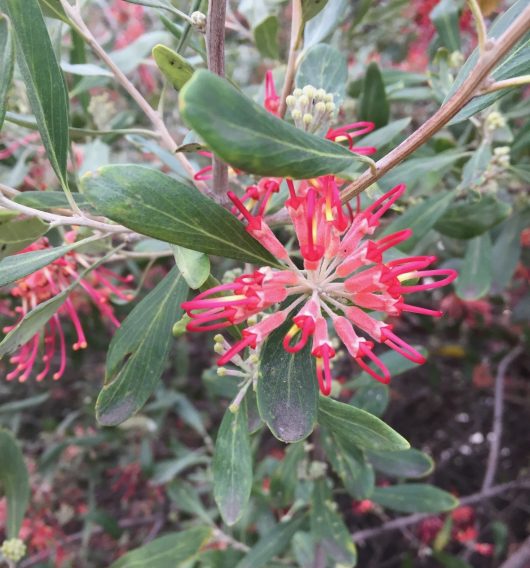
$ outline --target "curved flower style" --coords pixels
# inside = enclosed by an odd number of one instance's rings
[[[21,300],[21,305],[14,309],[22,320],[34,308],[65,290],[80,276],[78,272],[90,266],[85,259],[75,251],[71,251],[66,256],[55,261],[46,267],[18,281],[10,292],[11,296]],[[36,381],[41,381],[51,373],[51,366],[58,349],[59,357],[59,367],[52,375],[54,380],[61,378],[64,373],[66,365],[66,342],[61,320],[64,316],[71,320],[78,338],[72,346],[73,350],[83,349],[87,347],[87,340],[78,313],[79,308],[71,294],[49,321],[42,334],[44,353],[41,357],[45,367],[36,376]],[[117,327],[120,325],[109,303],[110,296],[114,295],[124,300],[131,300],[128,284],[132,281],[133,276],[123,277],[101,266],[91,271],[89,277],[81,279],[79,283],[104,317]],[[38,332],[9,359],[15,367],[6,377],[8,381],[18,378],[19,382],[25,382],[33,371],[38,359],[41,342],[41,332]],[[20,252],[27,252],[49,248],[49,243],[45,237]],[[9,333],[18,323],[3,329],[4,333]]]
[[[395,317],[406,311],[440,317],[441,312],[407,304],[404,298],[407,294],[445,286],[457,277],[456,271],[449,269],[427,269],[436,260],[434,256],[399,257],[386,261],[384,253],[409,238],[413,231],[407,229],[376,239],[371,238],[383,215],[404,193],[405,185],[395,187],[363,211],[354,214],[349,210],[344,211],[335,176],[324,176],[319,178],[295,183],[287,179],[290,195],[285,203],[297,237],[304,267],[297,266],[287,250],[264,221],[262,207],[253,215],[232,192],[230,198],[247,222],[246,230],[284,265],[284,269],[265,267],[203,292],[182,305],[191,319],[188,331],[203,331],[220,329],[244,322],[254,315],[276,309],[271,314],[243,330],[243,338],[222,354],[217,364],[224,365],[247,347],[255,348],[288,319],[293,322],[282,343],[288,352],[298,352],[312,339],[312,354],[316,359],[317,376],[322,394],[329,395],[332,381],[330,361],[336,354],[329,333],[329,322],[354,360],[376,380],[386,383],[390,380],[389,371],[373,351],[374,342],[382,343],[414,362],[423,363],[425,357],[393,332],[392,326],[368,313],[372,311]],[[368,362],[373,362],[378,370],[371,369]]]

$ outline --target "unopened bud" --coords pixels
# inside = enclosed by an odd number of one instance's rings
[[[295,105],[296,101],[296,98],[292,95],[290,95],[286,97],[286,103],[288,107],[292,107]]]
[[[315,91],[314,87],[310,85],[306,85],[303,89],[303,91],[304,95],[308,97],[308,99],[312,99],[315,95],[316,92]]]
[[[298,88],[296,88],[293,92],[294,97],[299,98],[303,93],[302,89]]]
[[[224,342],[224,337],[220,334],[216,334],[214,337],[214,341],[215,343],[219,343],[223,344]]]
[[[222,377],[225,376],[226,376],[227,372],[226,368],[224,367],[218,367],[217,370],[217,375]]]
[[[199,31],[204,32],[206,29],[206,15],[200,11],[196,11],[192,13],[190,17],[192,25]]]
[[[186,329],[187,325],[191,320],[190,316],[187,315],[189,314],[184,314],[180,320],[175,323],[172,329],[172,333],[175,337],[179,337],[186,333]]]
[[[309,99],[305,94],[299,97],[299,102],[300,106],[305,107],[309,104]]]
[[[225,349],[222,343],[217,343],[214,345],[214,349],[215,353],[220,354],[224,354],[225,350]]]
[[[306,125],[310,125],[313,121],[313,117],[311,114],[307,113],[303,115],[303,123]]]

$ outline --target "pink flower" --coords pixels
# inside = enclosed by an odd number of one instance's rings
[[[59,357],[59,366],[52,376],[55,381],[64,374],[66,363],[66,342],[61,320],[65,318],[69,319],[74,327],[78,340],[71,346],[75,350],[87,348],[87,342],[79,314],[79,308],[74,301],[78,293],[73,292],[58,311],[49,321],[43,332],[38,332],[9,359],[15,367],[6,377],[8,381],[17,378],[21,382],[26,381],[33,371],[38,360],[42,341],[44,353],[41,358],[45,366],[36,376],[36,381],[41,381],[50,374],[52,363],[58,349]],[[74,250],[65,256],[55,261],[46,267],[18,281],[10,291],[11,297],[20,299],[21,303],[15,310],[21,319],[40,304],[59,294],[69,286],[89,264],[86,259]],[[128,288],[133,276],[123,277],[101,266],[92,271],[88,277],[81,279],[80,285],[104,317],[117,327],[120,325],[109,302],[111,294],[128,301],[131,297]],[[49,244],[46,238],[42,238],[21,252],[27,252],[49,248]],[[3,328],[4,333],[8,333],[15,328],[17,324]]]
[[[218,362],[222,366],[247,347],[256,348],[276,329],[289,319],[292,325],[282,341],[287,352],[299,352],[311,338],[320,389],[325,396],[331,392],[331,361],[335,353],[330,333],[331,327],[359,366],[377,380],[387,384],[390,379],[389,371],[373,351],[374,343],[383,343],[415,363],[423,363],[425,357],[393,332],[392,326],[368,313],[374,311],[395,317],[406,311],[440,317],[441,312],[407,304],[404,298],[407,294],[444,286],[456,279],[456,271],[449,269],[427,269],[435,260],[435,256],[414,256],[387,261],[384,257],[386,251],[406,240],[412,233],[409,228],[375,240],[371,238],[383,215],[405,191],[405,185],[395,187],[363,211],[356,214],[342,205],[336,177],[330,175],[295,183],[286,179],[290,194],[285,203],[297,238],[303,266],[298,265],[264,220],[262,205],[254,215],[231,191],[229,196],[247,223],[246,230],[282,263],[283,269],[264,267],[201,293],[182,305],[191,319],[187,330],[202,331],[219,329],[240,324],[259,313],[265,317],[242,331],[243,338],[223,353]],[[378,370],[368,366],[371,361]],[[289,304],[279,310],[280,304]]]

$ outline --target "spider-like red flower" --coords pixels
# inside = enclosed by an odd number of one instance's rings
[[[247,347],[255,348],[288,319],[293,323],[284,338],[283,345],[288,352],[298,352],[312,339],[312,354],[316,359],[317,376],[322,394],[329,395],[332,381],[330,361],[336,355],[329,333],[331,326],[350,354],[363,369],[378,381],[389,383],[389,371],[373,351],[374,342],[383,343],[415,363],[424,363],[424,356],[394,333],[391,326],[368,312],[398,316],[405,311],[440,317],[441,312],[405,303],[405,295],[447,285],[457,277],[456,271],[449,269],[428,269],[437,258],[433,256],[398,257],[391,260],[385,259],[385,252],[409,238],[413,232],[408,228],[375,240],[371,238],[381,218],[405,191],[405,185],[395,187],[364,210],[355,214],[342,206],[336,177],[329,175],[298,182],[286,180],[290,194],[285,204],[295,231],[304,266],[298,266],[290,253],[275,235],[263,218],[263,207],[259,206],[255,215],[231,192],[229,196],[247,223],[246,230],[283,264],[283,269],[264,267],[201,293],[182,305],[191,319],[188,331],[215,330],[242,323],[259,313],[265,315],[260,321],[242,330],[243,338],[222,354],[217,364],[224,365]],[[369,362],[375,363],[377,370],[370,368]],[[278,308],[284,302],[288,303],[288,307]]]
[[[7,380],[17,379],[21,382],[26,381],[32,373],[39,359],[42,344],[43,353],[41,359],[45,366],[36,376],[36,381],[41,381],[50,374],[53,361],[58,350],[59,364],[57,369],[52,375],[54,380],[61,378],[66,368],[66,345],[65,336],[61,319],[68,318],[74,327],[78,339],[72,346],[73,350],[83,349],[87,347],[87,341],[79,315],[79,308],[75,301],[75,296],[80,299],[78,293],[74,292],[51,318],[42,332],[38,332],[11,357],[9,362],[16,367],[6,376]],[[80,276],[79,272],[88,267],[89,263],[83,256],[75,251],[70,251],[67,255],[17,282],[10,291],[12,298],[20,299],[21,303],[14,310],[22,319],[40,304],[52,298],[70,286]],[[129,284],[133,280],[132,276],[123,277],[104,267],[100,266],[91,271],[90,275],[81,279],[79,285],[89,297],[104,317],[117,327],[120,325],[109,302],[112,295],[124,300],[131,300]],[[49,243],[45,237],[21,251],[22,253],[49,248]],[[18,322],[3,329],[4,333],[8,333],[16,327]]]

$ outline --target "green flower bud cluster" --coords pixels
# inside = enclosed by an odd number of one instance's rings
[[[19,562],[26,554],[27,549],[25,543],[21,539],[17,538],[13,538],[4,541],[1,546],[0,551],[4,558],[13,562]]]
[[[307,132],[314,133],[327,129],[335,114],[336,106],[333,101],[333,94],[326,92],[323,88],[317,89],[310,85],[306,85],[302,89],[298,88],[293,91],[293,94],[287,97],[286,102],[294,122],[295,126]]]

